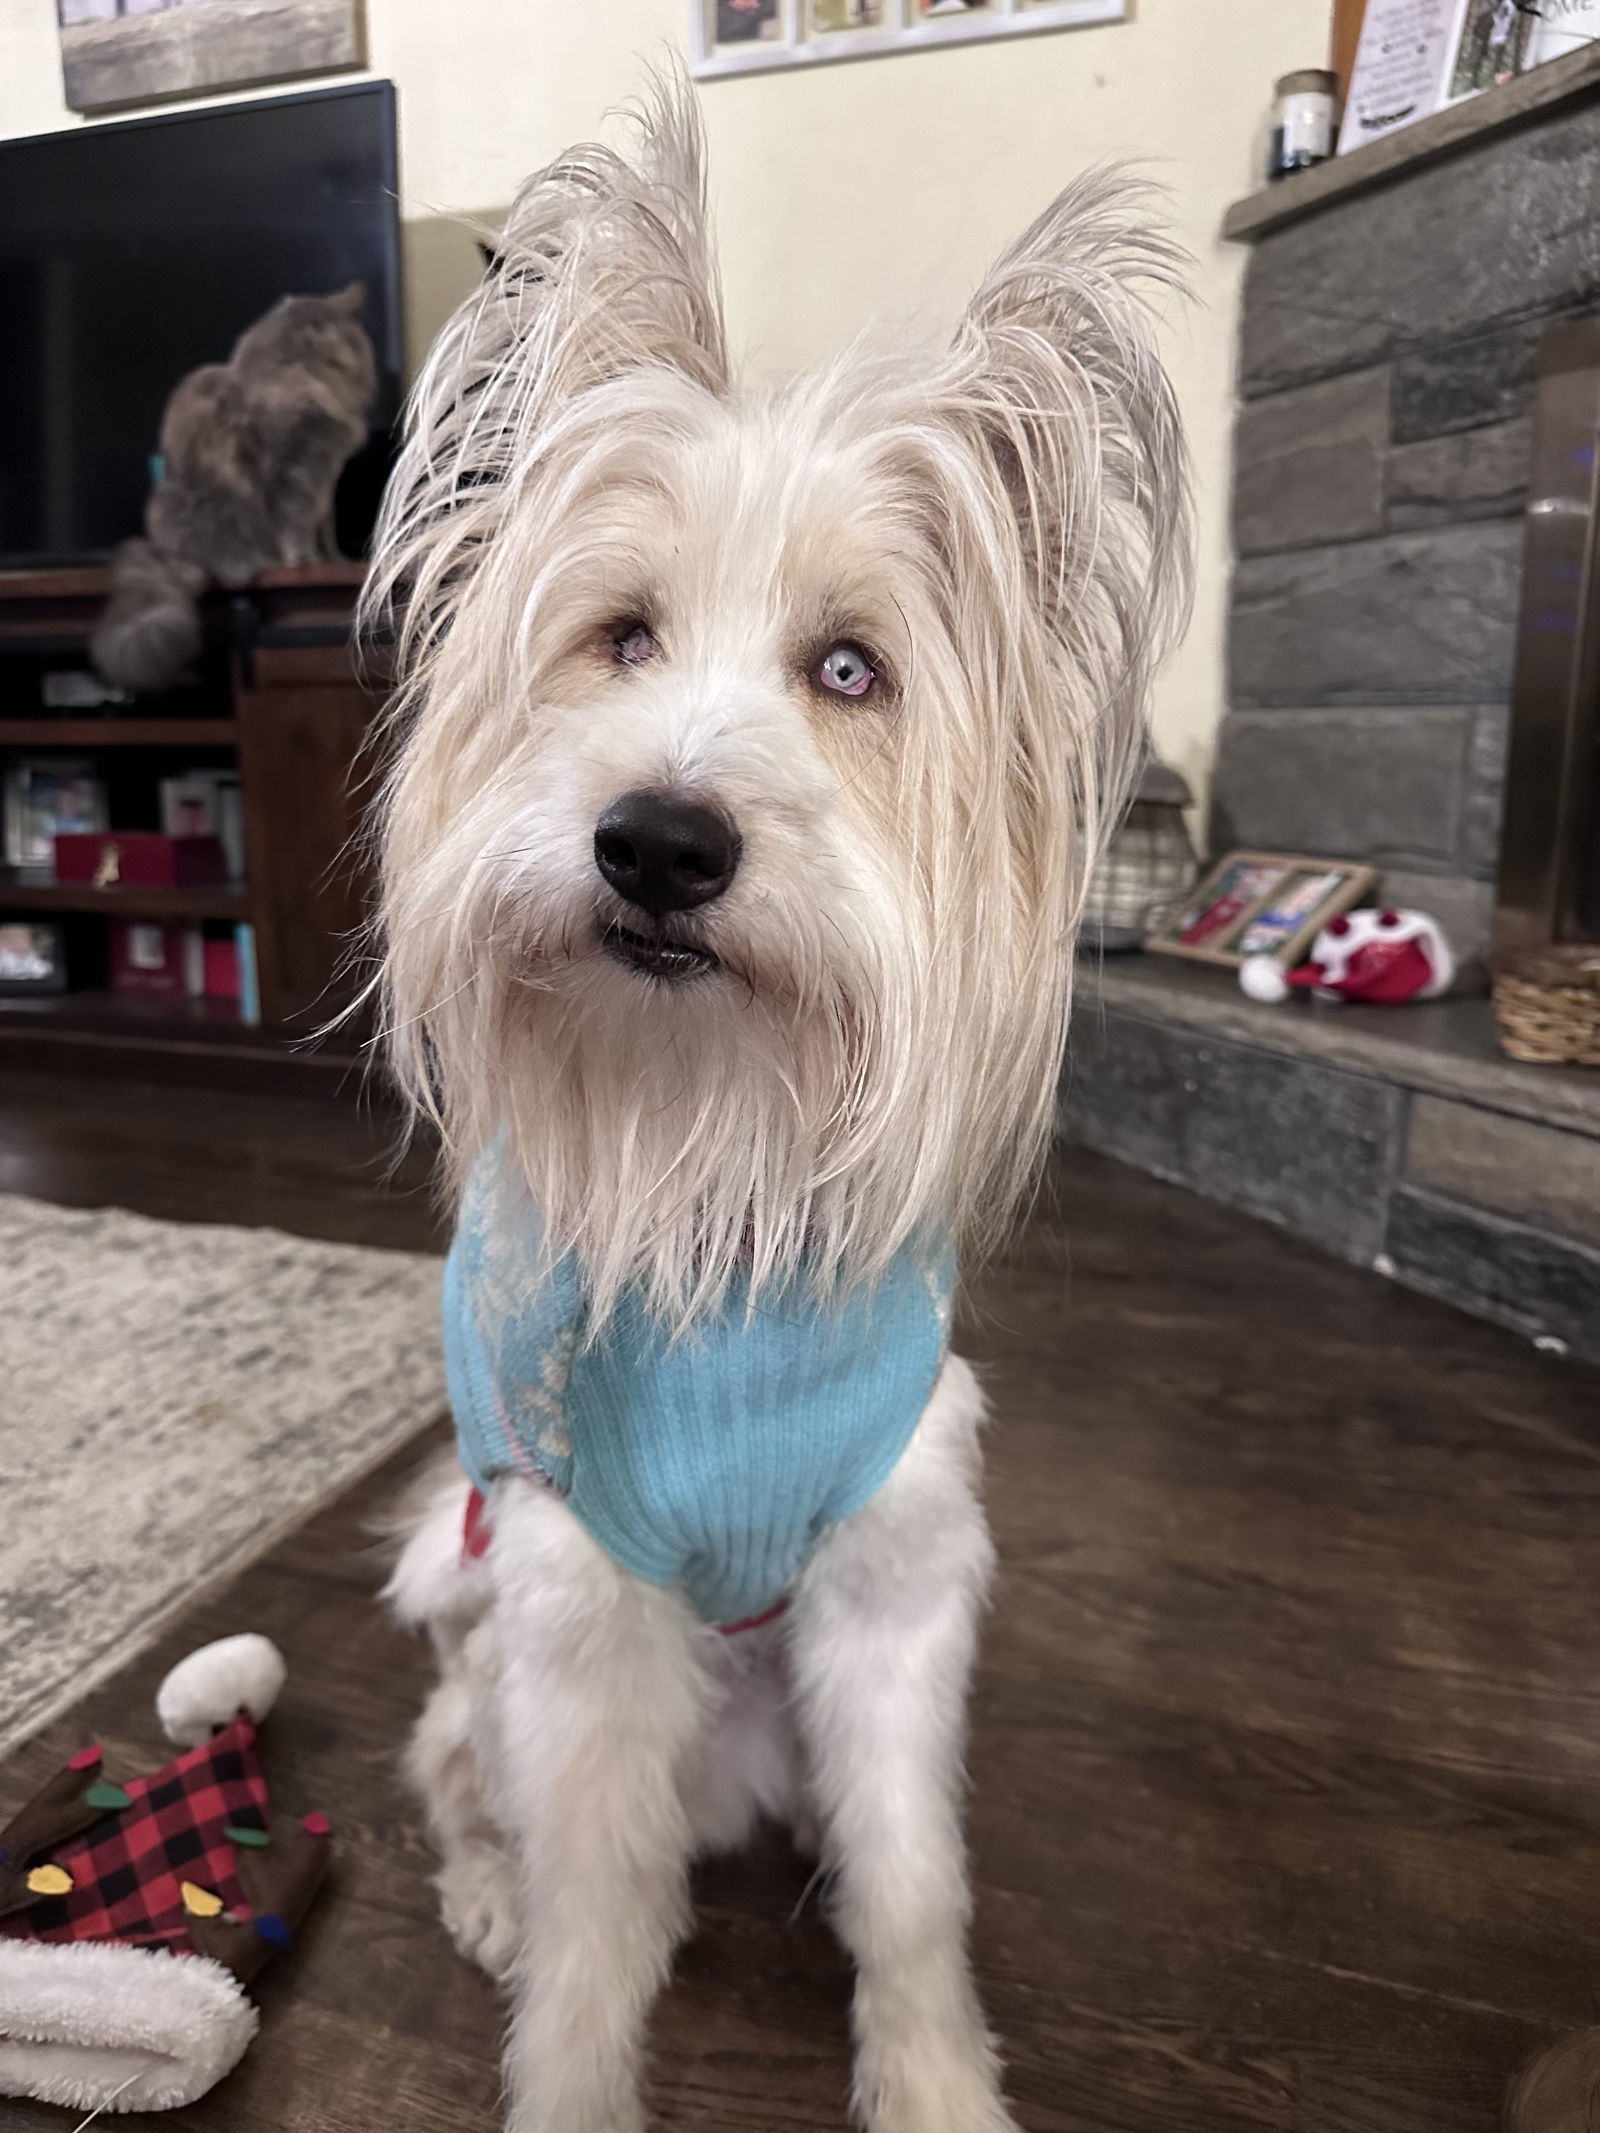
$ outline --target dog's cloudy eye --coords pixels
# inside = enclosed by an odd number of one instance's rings
[[[875,678],[875,670],[867,655],[859,646],[849,642],[843,642],[832,647],[823,658],[818,669],[818,677],[823,687],[835,693],[860,698],[867,693]]]
[[[619,630],[613,639],[616,657],[622,664],[635,665],[644,663],[655,655],[658,646],[652,633],[643,623],[631,623]]]

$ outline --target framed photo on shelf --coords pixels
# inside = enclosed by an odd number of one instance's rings
[[[4,842],[5,865],[39,882],[54,879],[56,837],[64,834],[102,834],[108,827],[106,789],[88,759],[57,758],[17,761],[8,772],[5,785]]]
[[[871,57],[953,43],[975,42],[1120,21],[1129,15],[1131,0],[690,0],[690,70],[698,79]]]
[[[1379,878],[1375,869],[1348,861],[1295,854],[1234,851],[1214,865],[1195,890],[1151,933],[1146,946],[1157,952],[1236,968],[1249,955],[1272,954],[1292,966],[1323,927],[1375,890]]]
[[[59,923],[39,920],[0,920],[0,995],[57,994],[68,988],[64,929]]]

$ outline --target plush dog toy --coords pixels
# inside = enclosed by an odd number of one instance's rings
[[[267,1789],[256,1755],[256,1722],[268,1712],[284,1680],[283,1662],[268,1639],[245,1634],[196,1650],[164,1679],[156,1706],[164,1731],[186,1751],[154,1774],[113,1781],[97,1744],[81,1749],[0,1832],[0,2095],[24,2096],[89,2112],[168,2109],[195,2101],[234,2067],[257,2030],[257,2013],[244,1988],[273,1953],[287,1947],[325,1872],[330,1827],[320,1814],[288,1826],[270,1819]]]

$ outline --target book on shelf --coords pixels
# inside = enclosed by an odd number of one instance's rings
[[[202,951],[202,996],[210,998],[238,1001],[240,996],[241,972],[237,941],[232,930],[221,932],[215,929],[201,929]]]
[[[234,930],[239,970],[239,1004],[241,1021],[254,1027],[262,1021],[254,927],[248,923],[239,923]]]

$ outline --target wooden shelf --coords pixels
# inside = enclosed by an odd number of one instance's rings
[[[177,747],[236,746],[238,725],[232,718],[35,718],[0,718],[0,747],[59,747],[88,748],[110,746]]]
[[[242,885],[96,887],[91,883],[64,883],[32,884],[8,875],[0,877],[0,910],[83,912],[123,918],[248,920],[252,912],[248,893]]]
[[[127,1076],[313,1097],[364,1093],[369,1101],[386,1101],[386,1083],[371,1071],[370,1057],[352,1040],[312,1041],[305,1031],[243,1023],[233,1002],[215,999],[180,1001],[87,990],[56,995],[0,995],[0,1067],[116,1078]]]
[[[1298,172],[1234,204],[1224,217],[1222,236],[1232,241],[1254,241],[1270,231],[1315,213],[1331,202],[1408,177],[1422,167],[1498,135],[1526,127],[1563,107],[1600,100],[1600,46],[1591,43],[1302,172]]]
[[[104,599],[109,587],[109,572],[104,564],[0,570],[0,601],[85,598]],[[367,570],[363,562],[339,559],[298,566],[274,567],[259,573],[251,585],[272,590],[315,588],[358,589]]]
[[[11,600],[37,600],[104,599],[108,588],[108,571],[101,565],[51,567],[0,570],[0,602]]]
[[[147,785],[160,765],[183,766],[182,752],[237,765],[251,862],[249,883],[170,888],[27,882],[0,867],[0,914],[17,917],[78,913],[101,919],[240,922],[252,925],[264,1026],[248,1029],[217,1003],[168,1003],[110,994],[0,997],[0,1064],[43,1072],[183,1080],[193,1084],[334,1093],[359,1086],[364,1060],[311,1040],[351,996],[346,944],[366,923],[375,891],[361,829],[368,793],[370,737],[386,682],[381,661],[357,661],[351,650],[352,612],[364,571],[359,563],[337,562],[266,573],[237,593],[214,588],[203,600],[210,689],[50,713],[20,661],[62,647],[80,661],[108,591],[101,568],[0,572],[0,749],[96,754],[107,779],[124,786],[148,748]],[[112,799],[113,809],[133,816],[136,801]],[[68,932],[96,930],[80,917]]]
[[[265,1033],[260,1026],[243,1023],[236,1002],[220,998],[178,999],[95,990],[58,993],[0,995],[0,1022],[31,1024],[84,1035],[140,1032],[147,1036],[192,1037],[201,1034],[224,1041],[284,1041],[281,1033]]]

